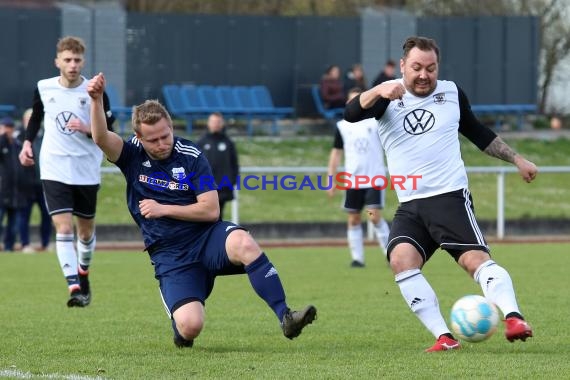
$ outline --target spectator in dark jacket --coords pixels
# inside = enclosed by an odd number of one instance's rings
[[[24,180],[25,174],[23,166],[20,164],[18,156],[22,146],[19,140],[14,137],[14,122],[11,118],[7,117],[0,121],[0,235],[4,232],[4,251],[14,251],[15,238],[17,233],[18,221],[22,209],[26,204],[28,195],[31,191]],[[7,217],[7,223],[4,231],[3,224],[5,214]]]
[[[207,132],[197,143],[201,148],[211,166],[215,180],[219,187],[218,192],[220,211],[220,219],[223,219],[223,211],[225,203],[234,199],[233,187],[236,185],[239,172],[239,167],[237,151],[235,145],[231,139],[226,135],[224,127],[224,119],[221,113],[216,112],[209,115],[207,123]],[[228,187],[231,182],[232,188]]]
[[[384,68],[383,69],[378,75],[373,82],[372,87],[373,87],[381,83],[386,81],[395,79],[395,69],[396,63],[392,60],[388,60],[385,64]]]
[[[30,226],[30,222],[33,206],[37,203],[41,214],[41,218],[39,228],[40,232],[41,244],[40,250],[43,251],[48,248],[52,231],[52,222],[45,201],[40,177],[39,166],[39,161],[35,165],[24,167],[26,187],[30,189],[27,199],[26,205],[22,208],[18,228],[22,245],[22,253],[32,253],[36,250],[30,245],[30,236],[29,232]],[[32,112],[31,108],[25,111],[22,117],[22,129],[19,134],[18,137],[22,143],[25,138],[25,131]],[[33,148],[35,157],[39,157],[39,153],[43,136],[38,135],[33,144]]]

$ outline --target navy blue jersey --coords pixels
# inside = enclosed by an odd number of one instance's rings
[[[139,207],[139,201],[146,199],[152,199],[161,204],[178,205],[189,205],[197,202],[197,196],[202,193],[217,189],[211,169],[206,159],[196,145],[190,141],[174,136],[174,145],[171,156],[167,159],[157,161],[149,157],[136,137],[124,142],[123,148],[119,158],[115,164],[119,167],[126,179],[127,185],[127,200],[129,211],[137,224],[141,228],[146,248],[155,243],[161,246],[167,246],[181,240],[194,240],[208,229],[214,222],[200,222],[184,221],[167,217],[148,219],[142,216]]]

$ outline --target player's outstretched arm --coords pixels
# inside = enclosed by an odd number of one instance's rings
[[[527,160],[522,156],[518,154],[498,136],[487,146],[487,148],[483,151],[487,154],[513,164],[517,167],[522,178],[528,183],[534,180],[538,172],[538,170],[535,164]]]
[[[115,162],[119,159],[123,145],[123,141],[121,137],[115,133],[108,130],[103,103],[103,95],[105,87],[105,78],[103,74],[99,73],[92,78],[89,82],[87,88],[89,95],[92,99],[91,106],[91,132],[93,140],[102,150],[111,162]]]

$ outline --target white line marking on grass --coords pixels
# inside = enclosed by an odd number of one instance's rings
[[[77,380],[105,380],[105,378],[99,376],[95,377],[86,376],[73,374],[69,375],[62,375],[57,373],[47,374],[33,374],[29,372],[25,372],[15,369],[0,369],[0,378],[4,378],[29,379],[39,378],[46,379],[54,379]]]

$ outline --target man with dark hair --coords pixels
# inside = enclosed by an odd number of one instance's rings
[[[377,120],[378,132],[385,150],[390,174],[405,175],[422,175],[414,187],[409,179],[402,188],[396,188],[400,205],[393,220],[387,249],[390,265],[403,297],[410,308],[437,340],[428,352],[457,349],[461,344],[452,336],[440,311],[437,296],[420,270],[438,248],[446,250],[466,272],[480,284],[484,295],[500,309],[505,318],[506,327],[505,336],[510,341],[525,340],[533,335],[531,327],[524,319],[518,307],[512,282],[509,273],[490,257],[490,250],[475,220],[473,201],[469,191],[467,174],[461,157],[458,133],[462,134],[487,154],[515,165],[525,182],[532,182],[537,174],[537,166],[515,152],[492,131],[481,124],[472,113],[468,99],[464,92],[452,81],[438,80],[439,48],[434,40],[422,37],[409,37],[403,45],[403,55],[400,61],[401,79],[384,82],[363,93],[348,104],[345,113],[345,119],[354,122],[372,117]]]
[[[317,312],[315,306],[308,306],[300,311],[291,311],[287,304],[284,290],[278,272],[251,236],[243,227],[219,219],[218,195],[215,183],[204,181],[212,178],[211,168],[203,154],[191,141],[174,136],[171,117],[159,102],[148,100],[134,108],[132,120],[135,136],[126,142],[117,134],[106,129],[102,95],[105,87],[105,77],[99,73],[89,83],[88,90],[92,100],[91,109],[93,138],[109,160],[120,168],[127,181],[127,197],[129,211],[143,234],[145,246],[155,270],[155,278],[159,281],[162,298],[174,332],[174,344],[178,347],[191,347],[204,326],[204,304],[213,289],[215,278],[220,275],[247,274],[254,291],[271,307],[280,322],[283,333],[289,340],[298,336],[305,326],[313,322]]]
[[[392,60],[388,60],[385,64],[385,65],[383,69],[374,80],[372,84],[372,87],[377,86],[377,85],[386,81],[395,79],[395,69],[396,63]]]
[[[32,112],[19,158],[23,166],[30,166],[35,164],[32,144],[40,129],[43,119],[44,133],[40,153],[40,173],[48,210],[56,230],[56,250],[60,266],[66,279],[70,297],[67,302],[68,307],[85,307],[91,302],[91,291],[88,277],[91,261],[95,247],[95,219],[97,195],[101,180],[100,171],[102,152],[91,139],[90,130],[90,98],[86,91],[87,79],[81,75],[84,64],[85,43],[79,38],[68,36],[59,40],[56,50],[55,66],[59,69],[61,75],[39,81],[34,94]],[[111,113],[108,99],[105,93],[104,98],[107,128],[111,128],[114,118]],[[74,216],[76,217],[77,241],[77,249],[74,245]]]

